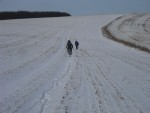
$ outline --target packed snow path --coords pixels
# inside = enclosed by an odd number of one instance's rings
[[[0,96],[0,113],[150,113],[150,56],[149,54],[123,45],[103,37],[101,31],[101,27],[107,24],[120,15],[103,15],[101,16],[74,17],[52,18],[30,19],[10,20],[0,21]],[[69,57],[65,48],[68,38],[74,43],[75,39],[79,41],[79,50],[75,50],[75,45],[73,51],[73,55]]]

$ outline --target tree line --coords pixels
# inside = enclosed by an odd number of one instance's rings
[[[42,11],[37,11],[33,12],[27,11],[15,11],[17,12],[10,11],[6,11],[4,12],[0,12],[0,20],[14,19],[18,19],[31,18],[36,18],[51,17],[57,17],[68,16],[72,16],[68,13],[64,12],[56,12]]]

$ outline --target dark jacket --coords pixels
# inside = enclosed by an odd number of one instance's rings
[[[66,46],[66,47],[68,50],[72,50],[73,46],[73,45],[69,39]]]
[[[79,44],[79,42],[77,41],[75,41],[75,45],[78,46]]]

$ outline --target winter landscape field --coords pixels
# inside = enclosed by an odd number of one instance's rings
[[[122,38],[148,48],[150,48],[150,15],[144,14],[131,14],[129,15],[107,15],[87,16],[71,17],[49,18],[24,19],[8,20],[1,20],[0,23],[0,113],[150,113],[150,54],[147,52],[141,51],[137,49],[129,47],[109,39],[103,35],[101,28],[109,23],[113,23],[109,29],[112,34],[118,38]],[[66,45],[68,39],[71,40],[74,46],[73,53],[71,57],[67,54]],[[74,41],[79,40],[79,50],[75,49]],[[121,16],[124,16],[120,19],[115,19]]]

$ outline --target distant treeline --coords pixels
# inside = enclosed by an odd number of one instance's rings
[[[31,18],[36,18],[51,17],[57,17],[68,16],[72,16],[68,13],[62,12],[54,12],[44,11],[40,12],[38,11],[34,12],[26,11],[19,11],[15,12],[0,12],[0,20],[15,19]]]

